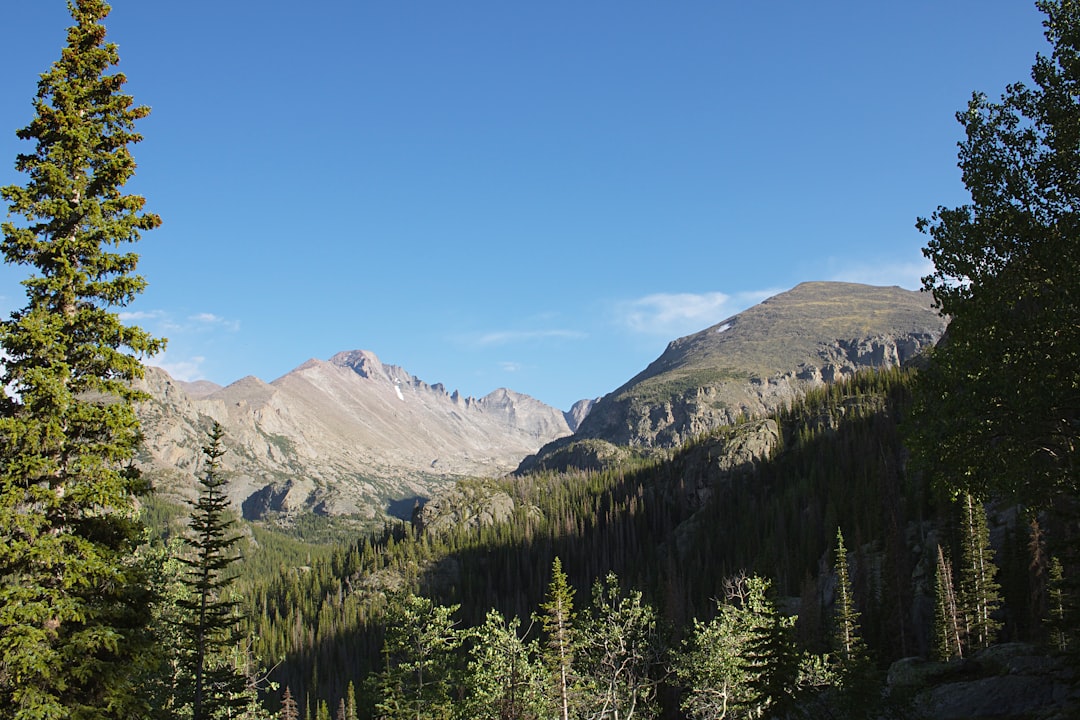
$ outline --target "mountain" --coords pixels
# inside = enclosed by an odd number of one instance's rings
[[[807,282],[697,333],[672,341],[657,360],[616,390],[597,401],[572,437],[557,439],[520,465],[519,472],[541,467],[555,468],[599,466],[626,455],[612,447],[673,448],[714,428],[770,413],[789,404],[809,388],[852,376],[858,369],[901,365],[936,343],[945,329],[945,320],[932,308],[929,295],[904,289],[835,282]]]
[[[385,511],[407,516],[416,498],[426,498],[461,476],[502,476],[545,443],[571,433],[578,420],[525,395],[501,388],[480,399],[448,393],[442,385],[429,385],[396,366],[383,364],[372,352],[341,352],[327,361],[310,360],[270,384],[250,376],[225,387],[177,382],[161,369],[149,368],[143,385],[152,397],[138,409],[147,441],[140,461],[156,485],[165,492],[185,496],[191,493],[208,427],[214,419],[226,428],[223,470],[228,474],[231,499],[250,519],[270,513],[310,511],[330,515],[351,515],[378,521]]]

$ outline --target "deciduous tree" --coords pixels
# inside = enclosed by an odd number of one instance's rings
[[[463,639],[452,617],[459,606],[441,606],[426,598],[410,594],[403,597],[393,598],[388,606],[384,647],[386,666],[378,681],[381,698],[377,704],[377,716],[389,720],[432,720],[451,717],[453,692],[457,678],[455,671],[455,654]]]
[[[470,649],[466,678],[467,695],[462,717],[478,720],[534,720],[548,716],[548,711],[552,707],[546,691],[550,683],[542,663],[538,640],[527,641],[520,635],[520,622],[516,617],[508,622],[496,610],[490,610],[484,622],[473,634],[474,643]]]
[[[914,447],[925,463],[943,469],[942,475],[952,487],[985,499],[991,494],[1005,494],[1035,508],[1050,507],[1057,497],[1077,498],[1080,419],[1080,184],[1080,4],[1073,0],[1040,0],[1052,54],[1038,56],[1031,72],[1033,85],[1011,84],[998,102],[977,93],[958,117],[967,137],[960,143],[959,165],[972,202],[955,208],[941,207],[917,226],[931,237],[924,252],[935,268],[922,282],[949,320],[946,340],[934,351],[930,365],[920,374]]]
[[[656,692],[661,676],[660,672],[663,649],[658,632],[656,615],[652,607],[643,602],[641,591],[621,592],[617,576],[610,572],[603,582],[598,580],[594,583],[591,604],[580,634],[579,650],[580,664],[587,688],[584,717],[597,719],[630,720],[635,717],[654,717]]]

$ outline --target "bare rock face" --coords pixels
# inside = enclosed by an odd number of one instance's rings
[[[428,496],[459,477],[503,475],[547,442],[572,432],[563,413],[530,397],[502,389],[478,399],[447,393],[441,385],[428,385],[397,366],[382,364],[372,352],[356,351],[339,354],[327,361],[311,360],[270,384],[251,376],[224,387],[194,397],[163,371],[149,367],[143,386],[153,398],[138,409],[147,441],[141,461],[159,487],[184,497],[192,494],[207,430],[215,419],[226,429],[223,469],[229,475],[230,500],[252,519],[268,512],[342,514],[377,519],[394,500]]]
[[[903,364],[935,344],[944,331],[945,321],[932,307],[928,295],[895,287],[875,287],[848,283],[816,282],[800,285],[701,332],[673,341],[659,358],[631,380],[596,403],[575,433],[575,439],[599,438],[620,446],[673,447],[719,426],[770,413],[795,400],[809,388],[847,377],[864,368],[884,368]]]
[[[887,673],[890,694],[900,697],[910,697],[914,716],[955,720],[976,720],[980,719],[1017,720],[1032,718],[1060,719],[1077,717],[1080,710],[1080,690],[1075,672],[1059,657],[1047,655],[1045,651],[1023,643],[1009,643],[990,647],[977,653],[973,658],[945,663],[932,662],[919,658],[907,658],[894,662]]]
[[[509,520],[515,510],[515,503],[512,497],[505,491],[475,482],[460,482],[447,489],[413,512],[412,521],[414,527],[421,531],[432,532],[463,526],[474,528],[488,526]]]

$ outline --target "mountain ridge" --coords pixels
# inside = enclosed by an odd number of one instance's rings
[[[251,519],[274,513],[318,512],[329,515],[353,515],[377,521],[389,506],[408,497],[427,497],[458,477],[501,475],[515,468],[520,459],[551,439],[571,433],[565,414],[528,396],[501,388],[481,398],[465,397],[428,384],[395,365],[384,365],[371,351],[346,351],[326,360],[310,359],[271,383],[250,375],[199,397],[188,396],[184,386],[159,368],[149,368],[143,386],[152,398],[139,407],[147,442],[140,462],[158,486],[175,495],[189,495],[207,429],[214,420],[226,427],[224,470],[229,476],[230,499]]]
[[[851,376],[861,368],[900,366],[936,343],[947,324],[934,308],[928,294],[898,288],[836,282],[804,282],[705,329],[672,341],[660,356],[623,385],[599,399],[572,436],[556,439],[517,468],[519,473],[539,468],[564,469],[572,458],[596,467],[624,455],[602,447],[673,448],[717,427],[768,414],[790,403],[810,388]],[[582,448],[584,440],[595,441]]]

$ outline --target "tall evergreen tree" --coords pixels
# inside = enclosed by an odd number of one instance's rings
[[[846,718],[873,717],[881,696],[880,683],[875,675],[873,664],[867,654],[867,649],[862,637],[859,619],[860,615],[856,609],[848,563],[848,555],[842,532],[838,527],[836,539],[835,569],[837,580],[834,621],[834,644],[838,661],[837,679],[840,691],[838,697]]]
[[[962,624],[952,576],[952,566],[939,544],[936,549],[934,636],[933,654],[936,660],[947,661],[957,657],[963,657]]]
[[[28,303],[0,325],[0,348],[4,357],[0,398],[0,668],[0,705],[15,718],[105,718],[141,713],[141,698],[130,680],[139,669],[150,603],[131,555],[142,534],[133,503],[147,488],[131,465],[140,437],[132,401],[139,397],[130,382],[143,374],[139,358],[162,350],[164,342],[121,322],[117,309],[130,303],[146,286],[135,271],[138,255],[120,249],[160,223],[158,216],[144,211],[145,199],[121,191],[136,169],[129,147],[141,139],[133,125],[149,112],[122,92],[125,75],[109,71],[119,61],[116,45],[106,42],[103,21],[111,8],[102,0],[72,0],[68,5],[74,21],[60,58],[40,77],[31,123],[17,132],[19,138],[36,143],[32,151],[17,155],[15,169],[27,175],[26,185],[0,188],[10,216],[24,219],[2,223],[4,261],[33,268],[24,282]]]
[[[281,706],[279,717],[280,720],[299,720],[299,713],[298,706],[292,695],[290,687],[286,686],[285,691],[282,697]]]
[[[968,648],[975,650],[987,647],[996,639],[1001,624],[993,615],[1001,603],[999,584],[996,579],[997,571],[990,542],[985,507],[968,492],[961,497],[962,535],[962,563],[959,598],[961,611],[965,626],[965,643]]]
[[[859,662],[864,651],[859,625],[859,615],[855,606],[848,564],[847,552],[842,533],[838,527],[836,539],[836,546],[834,566],[837,577],[835,608],[834,644],[842,669]]]
[[[181,560],[187,567],[186,578],[191,594],[179,602],[188,615],[183,622],[190,645],[186,665],[187,679],[191,684],[192,720],[208,720],[218,709],[244,707],[245,675],[228,656],[228,651],[238,646],[239,600],[228,596],[227,591],[235,579],[229,567],[240,558],[234,549],[241,538],[230,531],[235,521],[229,514],[229,501],[224,492],[226,481],[221,474],[220,459],[226,452],[223,446],[224,428],[215,421],[209,433],[209,443],[203,448],[205,463],[199,498],[192,503],[190,526],[193,535],[185,540],[193,555]]]
[[[556,556],[552,565],[552,577],[549,584],[545,601],[541,606],[541,622],[547,638],[546,649],[546,661],[553,684],[553,694],[561,720],[569,720],[575,700],[574,656],[576,643],[575,630],[576,615],[573,606],[574,592],[563,570],[560,558]]]
[[[1048,577],[1048,615],[1046,623],[1050,633],[1051,644],[1058,650],[1064,652],[1070,650],[1070,642],[1077,633],[1075,626],[1068,622],[1070,614],[1064,590],[1064,573],[1062,564],[1056,556],[1050,558]]]
[[[348,684],[345,701],[345,720],[358,720],[358,711],[354,684],[351,680]]]

